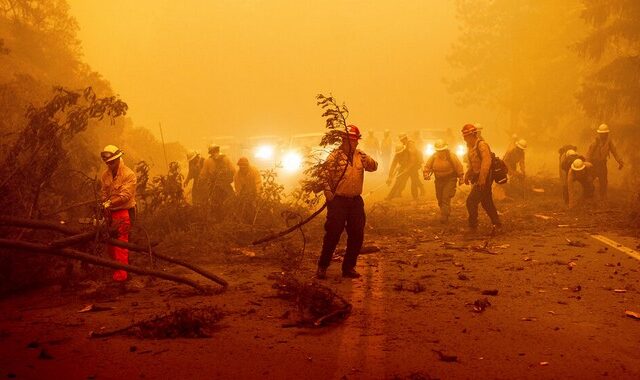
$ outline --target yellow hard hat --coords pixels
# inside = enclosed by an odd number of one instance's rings
[[[101,157],[102,159],[105,163],[113,161],[119,158],[123,155],[123,153],[117,146],[113,145],[108,145],[103,148],[103,149],[101,153]]]

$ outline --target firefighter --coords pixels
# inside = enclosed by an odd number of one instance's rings
[[[260,172],[254,167],[250,165],[249,161],[246,157],[242,157],[237,161],[238,170],[234,176],[234,185],[236,197],[238,198],[240,207],[240,216],[245,222],[252,223],[254,219],[258,197],[262,190],[262,180]]]
[[[525,151],[527,147],[527,142],[523,139],[518,139],[506,152],[503,157],[503,159],[508,169],[509,186],[504,190],[513,190],[520,189],[524,192],[524,181],[526,176],[525,165]]]
[[[419,178],[419,172],[422,166],[422,152],[419,151],[412,140],[409,140],[405,133],[399,136],[403,146],[402,150],[397,151],[392,162],[389,175],[387,181],[388,186],[396,179],[391,190],[386,198],[388,200],[401,196],[404,189],[408,181],[411,180],[411,191],[413,200],[417,202],[419,194],[424,193],[424,187]]]
[[[327,218],[324,226],[325,232],[316,275],[320,279],[325,279],[327,269],[332,259],[334,251],[339,241],[343,230],[347,231],[347,244],[346,251],[342,265],[342,277],[357,278],[361,276],[355,269],[358,256],[364,240],[365,214],[362,193],[365,171],[372,172],[377,170],[378,164],[373,158],[357,148],[361,135],[358,128],[350,124],[343,133],[341,145],[330,154],[325,162],[324,181],[325,187],[324,192],[327,203]]]
[[[364,149],[368,152],[370,156],[376,160],[380,160],[381,151],[380,144],[378,140],[375,136],[373,131],[369,131],[367,136],[363,143]]]
[[[568,190],[567,177],[573,163],[577,159],[581,159],[582,161],[586,161],[585,157],[579,154],[573,149],[568,149],[562,154],[561,159],[560,165],[561,179],[563,175],[564,177],[561,181],[562,186],[563,198],[564,201],[567,205],[569,202],[569,195]],[[577,149],[577,147],[574,148]]]
[[[117,228],[118,234],[117,239],[124,242],[128,242],[132,220],[135,220],[136,192],[136,175],[130,168],[126,166],[122,160],[123,151],[113,145],[106,145],[101,153],[101,158],[108,168],[101,174],[101,185],[100,198],[102,207],[109,220],[110,226]],[[112,258],[123,264],[128,264],[128,250],[124,248],[108,245],[108,251]],[[126,281],[128,277],[126,271],[122,270],[116,270],[113,275],[113,280],[120,282]]]
[[[380,145],[381,156],[382,164],[384,168],[384,174],[388,174],[391,166],[391,157],[393,153],[393,144],[389,129],[385,129],[383,138]]]
[[[568,196],[568,208],[573,209],[593,198],[595,188],[594,185],[594,167],[591,163],[586,162],[579,158],[578,158],[573,161],[567,176]],[[582,197],[578,198],[578,188],[577,183],[581,184],[582,192]]]
[[[436,196],[441,213],[440,223],[446,224],[449,218],[451,201],[455,194],[457,185],[462,185],[464,178],[464,171],[461,163],[455,154],[451,154],[448,145],[442,140],[435,141],[435,152],[427,161],[424,167],[423,174],[425,180],[429,180],[433,174],[435,177],[435,182]]]
[[[202,169],[204,165],[205,160],[197,151],[193,150],[187,154],[188,166],[188,173],[183,185],[187,187],[190,181],[193,180],[192,193],[192,204],[197,205],[204,203],[205,196],[203,191],[203,187],[200,182],[200,174]]]
[[[601,124],[597,130],[597,137],[594,142],[590,145],[586,158],[593,166],[593,175],[599,182],[599,192],[601,200],[606,200],[607,194],[608,178],[607,161],[610,155],[613,155],[618,164],[618,170],[623,169],[624,163],[619,155],[615,145],[610,137],[610,132],[609,127],[605,124]]]
[[[216,216],[221,219],[223,212],[223,204],[234,193],[232,185],[233,179],[235,172],[235,168],[228,157],[220,153],[220,147],[216,145],[211,145],[208,150],[210,157],[205,161],[200,174],[200,179],[206,190],[208,204]]]
[[[469,227],[471,231],[477,230],[478,218],[478,206],[480,203],[491,220],[493,227],[493,232],[498,232],[501,228],[501,223],[493,200],[492,187],[493,178],[491,173],[492,159],[492,154],[489,146],[487,142],[477,136],[477,130],[475,126],[471,124],[466,124],[462,129],[463,136],[468,148],[468,168],[464,178],[464,184],[472,184],[472,188],[466,200]]]

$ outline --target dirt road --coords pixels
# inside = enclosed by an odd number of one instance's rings
[[[149,283],[136,278],[126,294],[100,298],[86,288],[63,292],[54,288],[17,295],[0,301],[0,376],[23,378],[112,379],[119,378],[355,379],[560,378],[640,378],[640,321],[625,315],[625,310],[640,312],[640,261],[632,256],[640,244],[636,229],[625,227],[623,208],[605,212],[569,214],[554,200],[543,198],[525,203],[499,203],[506,231],[491,239],[484,224],[475,236],[464,233],[465,211],[458,203],[449,228],[438,225],[434,202],[381,204],[370,209],[366,245],[376,245],[381,251],[361,256],[357,268],[364,276],[354,281],[340,278],[338,262],[329,267],[329,278],[323,282],[354,304],[352,314],[340,324],[322,328],[282,328],[283,323],[297,319],[294,305],[275,297],[268,275],[281,269],[271,255],[278,248],[250,248],[255,255],[233,254],[201,252],[190,257],[225,277],[232,284],[226,293],[207,297],[192,294],[190,290],[164,282]],[[226,314],[210,339],[143,340],[118,336],[101,339],[88,339],[89,332],[120,327],[168,310],[205,305],[216,305]],[[320,220],[308,228],[310,236],[300,277],[311,278],[319,246]],[[77,313],[89,303],[114,308],[103,312]],[[615,241],[610,245],[593,237],[594,233]]]

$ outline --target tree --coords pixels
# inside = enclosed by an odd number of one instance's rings
[[[581,16],[592,28],[589,35],[579,44],[580,51],[593,65],[578,94],[578,98],[586,113],[595,119],[606,120],[616,117],[624,119],[627,123],[636,124],[640,121],[640,2],[633,0],[583,0],[584,8]]]
[[[582,35],[584,27],[579,17],[579,0],[558,1],[546,0],[457,0],[457,16],[461,24],[461,34],[448,58],[452,66],[458,71],[458,75],[448,80],[449,90],[456,95],[459,104],[481,106],[508,113],[508,133],[519,133],[535,127],[538,137],[544,136],[544,132],[553,132],[564,117],[574,112],[575,105],[574,92],[580,76],[580,61],[569,47]]]

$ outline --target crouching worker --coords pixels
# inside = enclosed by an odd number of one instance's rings
[[[572,162],[567,178],[569,205],[569,209],[574,209],[581,205],[583,205],[589,200],[593,199],[595,189],[594,182],[593,165],[578,158]],[[581,186],[582,190],[582,197],[578,197],[578,182]]]
[[[347,246],[345,255],[342,265],[342,277],[357,278],[361,275],[355,270],[356,264],[364,239],[365,215],[363,198],[361,196],[363,188],[364,171],[375,172],[378,165],[375,160],[357,148],[361,134],[356,126],[351,125],[346,128],[348,132],[342,135],[342,144],[330,154],[324,164],[325,195],[327,204],[327,218],[324,226],[325,232],[316,275],[318,279],[326,279],[326,270],[330,263],[343,230],[347,230]]]
[[[451,206],[451,199],[455,196],[457,184],[462,185],[464,177],[464,172],[463,167],[457,156],[450,152],[447,144],[442,140],[435,141],[435,153],[430,157],[425,165],[423,172],[424,179],[429,180],[433,174],[435,179],[436,196],[441,214],[440,222],[444,224],[448,222]]]
[[[124,163],[121,158],[124,153],[114,145],[107,145],[101,153],[101,157],[107,166],[107,170],[101,175],[101,187],[100,198],[110,227],[116,227],[118,232],[117,239],[124,242],[128,242],[129,235],[132,219],[135,219],[135,208],[136,174],[129,168]],[[128,250],[124,248],[108,245],[108,251],[112,258],[123,264],[128,264]],[[127,281],[127,272],[123,270],[116,270],[113,275],[114,281]]]

